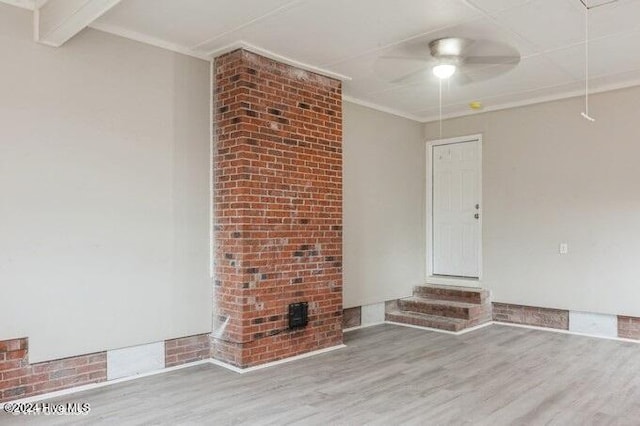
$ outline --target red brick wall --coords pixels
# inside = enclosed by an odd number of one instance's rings
[[[565,310],[534,307],[500,303],[493,303],[493,321],[513,323],[567,330],[569,329],[569,311]]]
[[[243,367],[259,364],[342,343],[342,119],[341,82],[297,69],[242,50],[238,50],[216,58],[215,98],[216,150],[214,154],[215,186],[215,234],[216,298],[213,354],[215,358]],[[287,330],[287,304],[299,301],[309,301],[310,325],[305,329],[294,332]]]
[[[210,344],[210,338],[209,334],[203,334],[186,337],[173,339],[165,341],[165,367],[171,367],[210,358],[211,357]]]
[[[618,316],[618,337],[631,339],[640,340],[640,318],[636,317],[622,316]]]
[[[29,364],[28,357],[28,342],[26,338],[0,341],[0,402],[26,397],[87,384],[105,381],[107,377],[106,354],[105,352],[79,356],[33,364]]]

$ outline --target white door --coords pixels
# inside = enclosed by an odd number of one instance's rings
[[[478,140],[471,141],[433,146],[432,157],[433,184],[432,193],[433,247],[432,251],[433,259],[433,275],[479,278],[480,241],[480,144]]]

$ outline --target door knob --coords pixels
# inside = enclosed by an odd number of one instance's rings
[[[477,212],[474,216],[475,219],[479,219],[480,216]]]
[[[475,207],[476,210],[479,210],[480,205],[478,204],[476,204]]]

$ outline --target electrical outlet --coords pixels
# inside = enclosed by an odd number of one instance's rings
[[[568,253],[568,244],[566,243],[560,243],[559,248],[559,252],[562,256],[563,255]]]

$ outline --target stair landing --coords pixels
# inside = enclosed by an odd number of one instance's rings
[[[414,287],[413,297],[398,300],[388,304],[385,317],[387,321],[457,332],[489,322],[492,315],[489,291],[481,288],[449,286],[441,285],[427,285]]]

